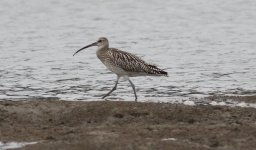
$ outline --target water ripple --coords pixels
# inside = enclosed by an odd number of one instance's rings
[[[134,53],[153,64],[157,64],[169,73],[169,77],[162,77],[156,78],[146,77],[132,78],[137,90],[140,99],[149,99],[175,97],[187,98],[214,95],[255,95],[256,91],[255,81],[256,73],[256,45],[255,10],[254,6],[256,2],[251,1],[246,2],[242,0],[226,1],[222,0],[202,2],[201,0],[181,1],[111,1],[93,1],[89,2],[64,0],[58,3],[49,0],[41,1],[17,1],[1,0],[0,5],[1,28],[0,45],[0,98],[10,98],[53,97],[64,99],[99,99],[112,88],[116,79],[115,75],[108,71],[98,59],[95,54],[96,48],[91,48],[75,57],[71,56],[75,50],[94,41],[100,36],[107,36],[110,41],[111,47],[116,47]],[[110,96],[114,99],[133,99],[132,87],[125,81],[121,81],[116,92]],[[84,5],[88,5],[87,9],[83,9]],[[9,9],[14,5],[16,9]]]

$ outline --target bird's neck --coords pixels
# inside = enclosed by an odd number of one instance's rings
[[[100,52],[107,51],[109,47],[108,45],[101,45],[103,46],[99,46],[97,50],[97,52]]]
[[[110,48],[107,46],[102,46],[98,47],[98,48],[96,53],[98,58],[102,61],[103,61],[105,54],[108,50]]]
[[[103,44],[105,45],[100,45],[98,48],[98,50],[106,50],[110,47],[109,46],[108,44]]]

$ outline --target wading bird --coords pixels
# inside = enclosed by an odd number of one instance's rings
[[[109,43],[107,38],[103,37],[101,37],[97,41],[78,50],[73,54],[73,56],[79,52],[87,48],[94,46],[98,46],[97,53],[96,51],[97,56],[101,61],[109,70],[117,75],[117,79],[115,85],[106,95],[102,97],[103,99],[108,96],[115,90],[116,90],[118,82],[120,78],[120,77],[124,77],[128,80],[132,87],[134,94],[136,103],[137,101],[137,95],[135,90],[135,86],[129,78],[129,77],[144,76],[168,76],[168,73],[154,65],[145,62],[145,61],[138,57],[130,53],[116,49],[117,48],[109,48]]]

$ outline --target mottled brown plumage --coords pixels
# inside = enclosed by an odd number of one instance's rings
[[[139,76],[158,76],[167,75],[167,72],[164,71],[160,69],[155,66],[145,62],[145,61],[138,57],[130,53],[113,48],[109,48],[108,52],[106,54],[108,59],[108,63],[112,63],[111,64],[123,69],[128,74],[126,75],[130,77]]]
[[[111,71],[116,74],[117,74],[117,80],[115,85],[113,89],[102,98],[104,98],[114,91],[116,88],[120,77],[127,77],[133,89],[135,97],[135,100],[137,100],[137,97],[134,84],[133,84],[129,78],[129,77],[142,76],[168,76],[168,73],[154,65],[145,62],[145,61],[138,57],[133,54],[113,48],[109,48],[109,44],[107,38],[101,37],[98,41],[82,48],[77,51],[74,55],[80,51],[86,48],[93,46],[98,46],[97,55],[97,56],[106,67]]]

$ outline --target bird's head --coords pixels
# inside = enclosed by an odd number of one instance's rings
[[[108,48],[109,45],[108,40],[108,39],[104,37],[100,37],[97,42],[97,46],[100,48]]]
[[[73,55],[73,56],[79,52],[87,48],[94,46],[98,46],[99,50],[100,49],[108,48],[109,46],[108,39],[104,37],[100,37],[97,41],[82,48],[76,51]]]

